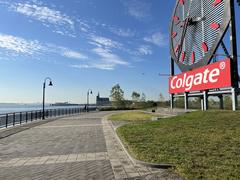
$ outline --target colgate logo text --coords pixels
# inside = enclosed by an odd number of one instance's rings
[[[214,63],[194,70],[171,77],[169,81],[169,93],[173,94],[174,93],[190,92],[191,91],[204,90],[208,89],[226,87],[231,86],[230,69],[230,61],[228,58],[227,60]]]

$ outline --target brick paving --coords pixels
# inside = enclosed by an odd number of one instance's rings
[[[117,138],[111,123],[104,118],[110,112],[95,112],[97,113],[82,114],[77,116],[67,117],[45,123],[41,123],[37,126],[34,126],[23,131],[20,131],[4,138],[0,139],[0,179],[68,179],[94,179],[98,180],[117,179],[175,179],[175,177],[170,175],[166,170],[149,168],[144,166],[134,164],[129,158],[123,149]],[[0,129],[0,135],[4,132]]]

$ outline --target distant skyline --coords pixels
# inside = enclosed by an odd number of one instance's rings
[[[90,102],[93,103],[98,93],[102,96],[109,96],[112,86],[119,84],[124,91],[126,99],[131,99],[131,93],[135,91],[146,94],[148,100],[158,100],[160,92],[168,99],[168,78],[157,75],[160,73],[169,74],[169,24],[173,9],[176,1],[144,0],[71,0],[66,1],[52,0],[0,0],[0,83],[0,103],[34,103],[42,101],[42,85],[45,77],[51,77],[55,86],[46,88],[46,99],[48,103],[61,102],[86,103],[87,89],[92,89],[93,93],[90,97]],[[239,27],[240,6],[236,6],[237,27]],[[237,40],[239,44],[240,28],[237,29]]]

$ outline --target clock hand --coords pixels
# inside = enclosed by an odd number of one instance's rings
[[[193,0],[190,0],[190,4],[188,9],[187,18],[186,17],[182,32],[180,46],[178,50],[178,61],[180,60],[180,56],[182,51],[182,48],[184,40],[187,30],[187,26],[189,25],[190,17],[190,12],[192,5]]]
[[[189,23],[189,18],[186,18],[182,32],[180,44],[180,46],[178,50],[178,60],[180,60],[180,55],[182,51],[183,45],[183,44],[187,30],[187,27]]]

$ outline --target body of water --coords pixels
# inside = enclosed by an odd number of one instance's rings
[[[37,110],[42,110],[42,105],[40,104],[0,104],[0,114],[2,114],[16,112],[32,111]],[[84,108],[84,105],[76,106],[55,106],[45,105],[45,109],[53,109],[70,108],[77,108],[81,107]]]

